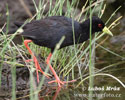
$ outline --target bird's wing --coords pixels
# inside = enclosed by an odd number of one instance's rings
[[[62,37],[62,35],[65,35],[66,34],[65,30],[66,31],[68,32],[73,30],[71,30],[72,26],[72,23],[70,18],[68,18],[60,16],[53,16],[55,17],[50,17],[40,20],[31,22],[31,23],[26,24],[24,31],[22,34],[24,37],[30,37],[36,39],[49,38],[49,39],[58,34]]]
[[[30,23],[28,23],[25,27],[24,32],[22,34],[23,36],[28,38],[32,40],[37,44],[39,45],[48,47],[53,48],[59,41],[62,37],[63,36],[65,36],[66,37],[63,43],[65,45],[72,44],[73,40],[72,22],[72,19],[66,17],[60,16],[55,16],[53,17],[49,17],[38,21],[34,21]],[[75,22],[74,26],[75,28],[79,27],[78,22]]]

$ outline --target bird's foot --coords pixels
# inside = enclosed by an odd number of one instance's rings
[[[58,85],[58,87],[60,87],[66,84],[67,83],[71,83],[76,81],[77,80],[66,81],[62,81],[59,79],[58,79],[48,82],[48,84],[55,83],[59,84]]]
[[[54,80],[47,83],[51,84],[49,83],[54,83],[54,82],[58,84],[58,87],[60,87],[64,85],[65,83],[69,83],[77,81],[75,80],[65,82],[67,81],[61,81],[60,79],[53,68],[49,62],[50,62],[50,59],[52,55],[50,52],[49,56],[48,56],[46,61],[49,66],[49,67],[53,74],[56,80]]]

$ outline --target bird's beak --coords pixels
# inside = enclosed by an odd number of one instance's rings
[[[103,32],[112,36],[113,36],[112,32],[105,26],[103,29]]]

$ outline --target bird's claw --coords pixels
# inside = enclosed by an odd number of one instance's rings
[[[54,82],[58,84],[58,87],[60,87],[67,83],[71,83],[76,81],[77,80],[67,81],[55,80],[48,82],[48,84],[54,83]]]
[[[59,84],[58,85],[58,87],[62,87],[60,86],[64,85],[65,82],[64,82],[60,80],[54,80],[49,82],[48,83],[48,84],[55,83]]]

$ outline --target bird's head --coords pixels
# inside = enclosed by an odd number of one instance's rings
[[[101,19],[95,16],[93,17],[92,18],[92,32],[98,32],[102,31],[105,26],[105,25]],[[90,20],[89,21],[90,23]]]
[[[113,36],[112,32],[107,28],[102,20],[96,16],[93,16],[92,19],[92,33],[99,32],[103,31],[103,32],[112,36]],[[90,31],[90,19],[86,20],[85,22],[89,28]]]

